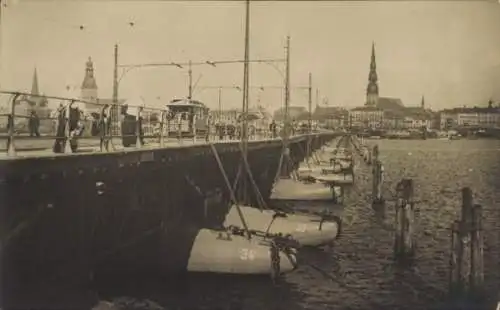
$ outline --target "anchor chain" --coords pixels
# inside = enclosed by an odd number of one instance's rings
[[[270,256],[271,254],[271,276],[275,284],[280,275],[281,260],[280,253],[281,252],[286,256],[292,265],[295,270],[298,265],[296,259],[292,258],[292,255],[296,253],[298,248],[300,248],[299,242],[292,238],[291,235],[282,236],[282,234],[276,234],[271,241]]]
[[[270,252],[271,264],[271,270],[270,268],[271,274],[271,279],[275,284],[279,277],[281,272],[280,268],[281,260],[279,253],[279,249],[277,244],[273,241],[274,242],[271,242]]]
[[[294,269],[298,266],[296,260],[292,258],[292,254],[295,254],[297,250],[301,247],[300,243],[296,240],[289,234],[284,236],[281,233],[273,234],[256,230],[249,230],[251,235],[265,238],[270,244],[271,270],[271,278],[275,281],[279,277],[280,273],[280,266],[281,262],[280,253],[281,252],[286,255],[289,260],[292,264]],[[236,226],[228,226],[228,234],[243,236],[245,235],[246,231]],[[228,238],[225,240],[229,240],[230,236],[223,237],[221,233],[219,238]]]
[[[338,229],[337,238],[341,235],[342,229],[342,219],[338,216],[330,213],[327,209],[321,212],[306,210],[307,209],[293,210],[289,205],[285,205],[278,208],[277,215],[274,216],[279,216],[284,213],[286,217],[288,213],[289,214],[295,214],[300,213],[314,215],[320,217],[320,221],[319,230],[321,230],[323,223],[327,222],[334,222],[338,225]]]
[[[248,239],[251,239],[251,234],[248,227],[246,220],[236,198],[235,194],[231,185],[228,178],[221,160],[215,147],[212,143],[209,143],[210,146],[213,154],[217,162],[220,171],[223,177],[230,195],[230,197],[232,201],[235,205],[242,224],[246,233]]]
[[[337,231],[336,239],[337,239],[341,236],[342,230],[342,222],[341,218],[335,215],[331,214],[322,214],[321,217],[319,228],[319,230],[322,230],[322,227],[323,223],[327,221],[332,222],[332,221],[336,223],[338,228],[338,233]]]

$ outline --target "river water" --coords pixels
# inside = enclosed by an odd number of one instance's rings
[[[483,206],[485,233],[485,276],[486,290],[490,298],[487,309],[495,309],[500,285],[500,141],[478,140],[437,140],[415,141],[393,140],[367,140],[368,145],[378,144],[385,171],[384,196],[387,200],[387,215],[384,221],[377,220],[369,204],[371,183],[370,168],[358,161],[356,165],[356,183],[347,200],[343,215],[344,221],[344,232],[332,249],[305,249],[302,254],[303,265],[296,271],[287,275],[279,285],[274,285],[266,278],[197,275],[181,280],[174,278],[154,284],[137,283],[128,287],[117,285],[111,290],[97,289],[97,294],[93,293],[95,299],[112,302],[119,307],[113,308],[103,302],[96,309],[314,309],[444,309],[447,288],[450,235],[449,227],[459,216],[462,187],[469,186],[473,189],[475,201]],[[392,258],[394,205],[392,198],[396,183],[403,178],[410,178],[414,180],[417,204],[415,218],[417,247],[415,265],[410,268],[397,267]],[[478,309],[469,305],[468,309]]]

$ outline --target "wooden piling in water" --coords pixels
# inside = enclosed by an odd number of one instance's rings
[[[379,158],[379,149],[378,145],[375,145],[373,148],[372,155],[373,153],[373,161],[377,161]]]
[[[409,179],[404,179],[399,182],[396,188],[397,193],[396,212],[396,224],[394,250],[394,255],[397,260],[402,261],[411,258],[414,254],[413,229],[414,221],[414,197],[413,180]]]
[[[462,189],[462,196],[461,217],[461,221],[464,222],[470,223],[472,219],[473,198],[472,190],[470,188],[466,187]]]
[[[481,296],[483,291],[484,273],[484,264],[483,260],[484,244],[483,236],[482,217],[482,207],[479,205],[474,205],[472,209],[472,230],[471,235],[472,267],[471,274],[472,294],[477,297]]]
[[[458,285],[459,281],[459,263],[458,256],[459,258],[460,240],[460,221],[456,220],[451,226],[451,244],[450,259],[449,263],[450,267],[449,282],[449,291],[452,296],[458,295],[460,289]]]
[[[385,206],[385,202],[383,198],[382,192],[383,180],[383,166],[380,160],[377,160],[374,165],[372,171],[372,208],[378,211],[382,211]]]
[[[462,195],[461,219],[453,224],[452,235],[452,243],[450,257],[450,276],[449,281],[450,295],[454,298],[458,297],[473,298],[479,298],[482,296],[484,277],[484,267],[483,258],[484,246],[482,226],[482,206],[473,204],[472,192],[470,188],[462,188]]]

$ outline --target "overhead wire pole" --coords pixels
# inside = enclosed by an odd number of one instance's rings
[[[112,136],[116,135],[120,135],[121,131],[121,123],[122,122],[118,121],[120,113],[118,105],[118,44],[115,44],[114,49],[114,61],[113,84],[113,89],[112,100],[113,106],[111,110],[111,115],[112,126],[115,124],[118,132],[111,132]],[[113,129],[115,127],[112,127],[112,131]]]
[[[188,68],[189,81],[187,82],[189,83],[188,90],[188,99],[192,99],[192,64],[191,59],[188,64],[189,67]]]
[[[114,65],[113,84],[113,94],[112,96],[113,102],[115,105],[118,101],[118,44],[115,44],[114,49]]]
[[[309,165],[309,158],[311,154],[311,148],[312,136],[311,138],[312,132],[312,73],[309,73],[309,77],[308,98],[308,107],[309,111],[308,116],[308,129],[309,133],[308,138],[307,149],[306,160]]]
[[[250,44],[249,40],[250,16],[250,0],[246,0],[245,3],[246,8],[245,27],[245,37],[244,60],[244,67],[243,90],[242,115],[241,144],[242,144],[242,151],[243,161],[246,162],[248,153],[248,113],[249,91],[249,50]],[[242,201],[248,202],[247,182],[248,174],[245,169],[242,169],[242,185]]]
[[[222,93],[222,87],[218,87],[218,106],[219,112],[218,110],[219,118],[218,116],[219,121],[221,120],[222,116],[222,103],[221,99]]]
[[[3,6],[5,5],[5,1],[7,0],[0,0],[0,88],[1,86],[3,74],[3,63],[2,58],[3,52],[2,54],[3,48],[3,29],[2,25],[3,15],[2,17],[3,11]]]
[[[285,96],[284,119],[283,146],[285,153],[284,155],[285,157],[283,162],[286,163],[281,167],[282,171],[282,176],[288,176],[289,172],[289,146],[290,124],[289,114],[290,86],[290,36],[287,36],[285,49],[286,53],[286,62],[285,85]]]

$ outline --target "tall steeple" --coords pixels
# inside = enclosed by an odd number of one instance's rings
[[[425,99],[423,95],[422,94],[421,103],[421,109],[424,110],[425,110]]]
[[[35,66],[34,70],[32,82],[32,86],[31,93],[33,95],[39,95],[39,87],[38,85],[37,70]]]
[[[369,78],[368,77],[369,82],[367,88],[366,98],[366,102],[365,105],[370,106],[375,106],[377,103],[379,95],[378,80],[378,76],[376,70],[375,44],[372,41],[372,47],[370,67]]]
[[[97,89],[98,89],[96,81],[94,74],[94,70],[93,63],[91,57],[89,57],[87,62],[86,63],[85,76],[81,86],[81,96],[83,100],[90,101],[96,101],[97,99]]]

